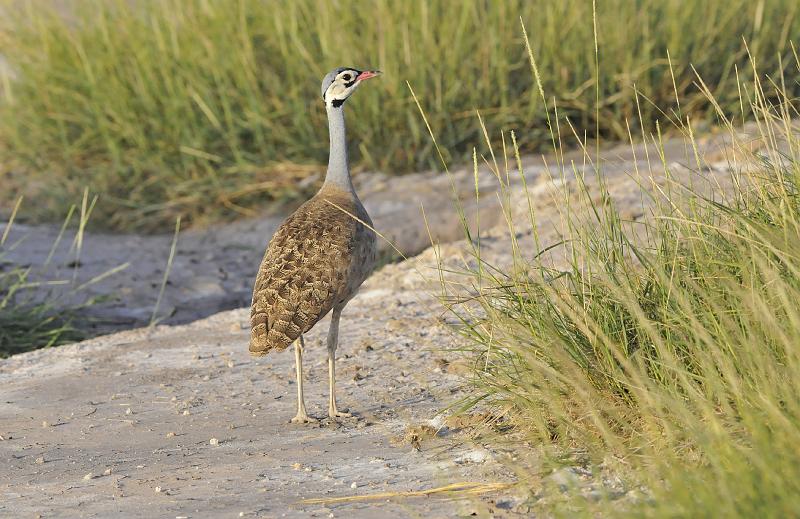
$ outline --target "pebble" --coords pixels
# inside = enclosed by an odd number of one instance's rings
[[[359,485],[355,482],[353,482],[352,484],[351,482],[350,488],[352,489],[356,489],[358,486]]]
[[[83,476],[83,480],[90,480],[94,478],[94,474],[91,472]]]
[[[213,446],[219,445],[220,442],[219,441],[217,438],[212,438],[209,440],[209,444]]]
[[[43,456],[42,456],[35,458],[35,463],[38,464],[43,464],[44,462],[45,461]]]

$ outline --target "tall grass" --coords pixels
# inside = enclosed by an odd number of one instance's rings
[[[593,60],[592,4],[584,0],[548,1],[329,1],[93,0],[71,3],[67,12],[59,12],[42,2],[10,2],[0,17],[0,50],[14,76],[4,76],[0,109],[0,148],[4,157],[3,199],[25,194],[36,200],[40,218],[58,218],[87,185],[102,196],[95,221],[119,229],[167,227],[181,214],[189,224],[252,212],[263,201],[299,196],[298,180],[322,169],[327,151],[325,115],[319,100],[319,80],[329,69],[342,64],[383,69],[382,82],[359,93],[349,117],[354,161],[359,167],[398,172],[435,165],[434,153],[407,95],[406,81],[415,86],[451,159],[464,158],[479,135],[469,115],[480,108],[491,135],[509,127],[519,129],[521,151],[538,150],[550,139],[537,90],[533,87],[516,21],[524,19],[543,74],[544,88],[557,96],[561,109],[583,131],[624,139],[625,122],[638,112],[630,94],[633,84],[654,102],[641,105],[641,122],[648,128],[664,112],[669,116],[707,116],[712,105],[693,87],[695,66],[714,88],[721,107],[728,112],[738,107],[736,75],[745,81],[751,74],[743,38],[763,72],[778,77],[792,54],[787,39],[800,31],[799,5],[794,0],[710,0],[705,2],[608,0],[598,3],[597,26],[605,56],[596,70]],[[800,86],[790,81],[786,89],[798,94]]]
[[[786,79],[773,78],[774,82],[741,82],[742,110],[755,114],[761,151],[754,155],[752,141],[742,139],[722,109],[716,115],[731,134],[730,189],[699,190],[691,185],[715,185],[704,176],[708,166],[698,154],[692,159],[694,171],[684,182],[673,164],[652,164],[652,169],[666,175],[666,187],[650,190],[653,217],[637,223],[623,221],[603,181],[602,168],[587,151],[587,164],[595,164],[594,181],[578,176],[579,202],[564,196],[564,243],[546,253],[536,239],[520,244],[516,233],[525,223],[509,219],[513,264],[506,272],[491,266],[475,247],[475,267],[442,277],[448,307],[460,320],[459,330],[471,340],[467,353],[474,361],[474,399],[507,414],[518,431],[555,459],[571,452],[586,452],[593,468],[603,464],[620,474],[630,489],[643,484],[651,498],[632,503],[568,501],[564,510],[570,516],[580,512],[661,517],[793,517],[800,511],[800,276],[800,143],[795,99],[782,87]],[[689,153],[697,149],[689,124],[683,123]],[[566,164],[552,174],[568,178],[577,173]],[[554,255],[566,263],[560,267],[543,258]],[[463,285],[471,286],[470,298],[463,298]],[[528,225],[536,228],[535,210]],[[501,169],[497,179],[508,178]]]

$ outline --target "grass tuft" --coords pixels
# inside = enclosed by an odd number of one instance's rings
[[[564,241],[542,248],[534,232],[530,244],[520,243],[517,232],[527,225],[537,229],[536,205],[531,199],[530,222],[512,221],[516,208],[507,206],[513,265],[499,270],[483,258],[475,239],[471,267],[442,275],[446,306],[459,320],[458,330],[471,341],[466,353],[473,361],[474,394],[469,399],[507,414],[519,433],[536,445],[543,445],[552,466],[576,452],[585,453],[592,467],[605,467],[622,476],[628,489],[644,485],[649,499],[629,500],[623,509],[608,496],[595,503],[590,500],[562,498],[567,514],[600,512],[653,517],[788,517],[800,510],[800,332],[800,146],[796,101],[779,80],[767,84],[758,79],[740,84],[742,112],[755,115],[756,138],[743,139],[722,107],[716,114],[730,132],[729,178],[708,176],[715,169],[696,154],[691,168],[664,162],[647,165],[664,180],[643,185],[653,216],[637,223],[623,220],[596,159],[587,151],[584,162],[590,173],[574,164],[558,164],[554,178],[574,179],[577,191],[561,200]],[[699,149],[689,122],[676,126],[687,137],[688,152]],[[570,121],[554,110],[553,121],[570,127]],[[498,181],[516,173],[497,171]]]
[[[23,236],[14,242],[9,237],[23,200],[19,198],[0,235],[0,358],[41,348],[56,346],[81,340],[87,337],[86,329],[91,322],[85,315],[86,310],[99,301],[99,297],[79,297],[91,285],[126,268],[127,263],[111,269],[90,280],[78,283],[73,275],[73,280],[59,279],[47,280],[47,270],[76,209],[71,207],[44,263],[40,269],[15,263],[8,258],[9,253],[31,236]],[[84,192],[77,231],[70,249],[74,254],[74,261],[77,265],[82,246],[83,234],[94,201],[88,206],[88,192]],[[74,302],[81,298],[84,302]]]

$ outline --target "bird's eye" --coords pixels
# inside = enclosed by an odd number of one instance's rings
[[[352,76],[349,74],[344,74],[342,77],[343,80],[346,81],[350,81]]]

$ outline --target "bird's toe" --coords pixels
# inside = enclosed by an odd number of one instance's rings
[[[298,424],[302,424],[315,423],[319,421],[315,418],[311,417],[304,413],[298,413],[295,417],[291,419],[290,423]]]
[[[353,415],[352,413],[335,410],[329,410],[329,416],[331,419],[336,418],[343,418],[352,417]]]

